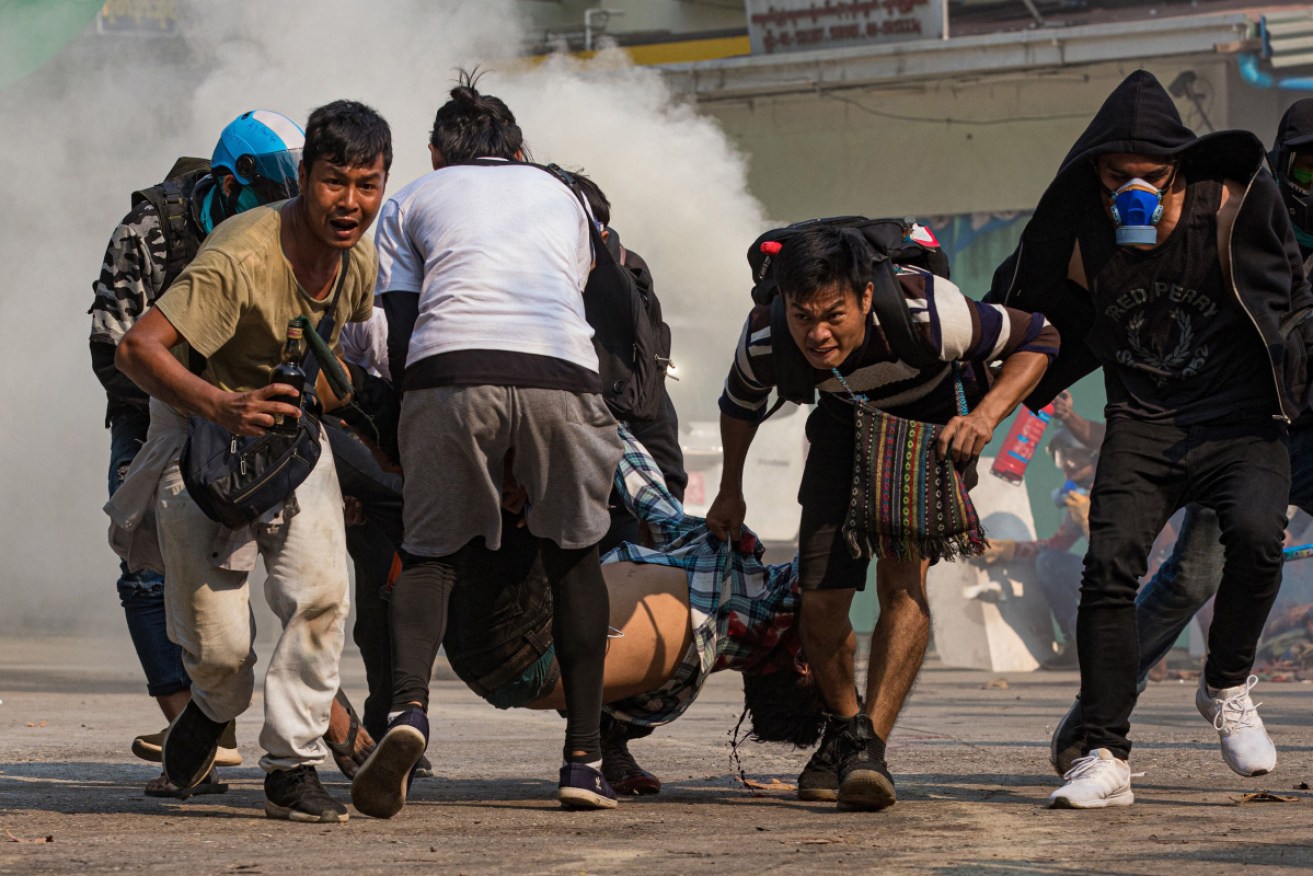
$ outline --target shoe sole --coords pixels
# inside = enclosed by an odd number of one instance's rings
[[[410,771],[423,754],[427,743],[425,737],[418,729],[403,725],[392,729],[386,734],[359,769],[351,785],[351,800],[356,809],[366,815],[377,818],[390,818],[399,813],[405,804]]]
[[[204,765],[184,781],[170,774],[162,752],[161,763],[168,779],[179,791],[185,791],[193,788],[200,784],[213,770],[217,755],[217,748],[211,751]],[[165,742],[167,747],[167,736]]]
[[[618,804],[617,800],[588,790],[579,788],[568,787],[558,789],[558,800],[564,808],[574,810],[596,810],[617,808]]]
[[[804,789],[800,788],[797,793],[797,798],[802,801],[815,802],[836,802],[838,799],[838,790],[834,788],[820,788]]]
[[[265,806],[265,813],[268,818],[305,823],[346,823],[349,819],[349,813],[326,812],[319,815],[303,812],[290,807],[284,807],[267,800]]]
[[[1243,777],[1257,777],[1269,774],[1272,769],[1264,768],[1260,768],[1253,771],[1243,771],[1235,765],[1231,763],[1224,758],[1224,760],[1232,771]]]
[[[131,745],[131,753],[135,756],[144,761],[152,763],[160,763],[162,760],[162,747],[151,742],[146,741],[143,737],[135,737]]]
[[[1106,808],[1116,806],[1128,806],[1134,803],[1134,796],[1132,791],[1126,791],[1110,797],[1091,801],[1072,800],[1065,797],[1055,797],[1050,799],[1048,808],[1055,809],[1070,809],[1077,810]]]
[[[189,789],[181,790],[173,788],[154,790],[146,788],[143,792],[146,797],[185,800],[195,796],[223,794],[228,792],[230,786],[226,783],[210,782],[202,782]]]
[[[139,737],[132,742],[131,752],[141,760],[152,763],[162,763],[162,748],[151,743],[144,741]],[[214,762],[215,767],[237,767],[243,764],[242,755],[235,749],[221,747],[217,750]]]
[[[230,748],[219,747],[217,751],[214,763],[215,767],[234,767],[241,766],[243,762],[242,756],[238,750]]]
[[[844,779],[839,788],[836,796],[838,809],[849,811],[879,811],[894,805],[897,799],[893,783],[885,776],[874,770],[855,770]]]

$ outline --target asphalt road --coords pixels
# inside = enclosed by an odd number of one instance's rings
[[[1006,676],[928,666],[888,750],[901,801],[884,813],[843,813],[793,799],[791,786],[807,754],[773,746],[747,745],[742,756],[747,775],[767,789],[751,791],[735,780],[727,737],[739,713],[739,682],[731,672],[715,677],[685,718],[631,748],[666,784],[659,797],[625,800],[616,811],[585,813],[562,812],[552,798],[563,722],[554,713],[498,712],[441,673],[434,692],[432,759],[440,778],[418,781],[407,809],[389,822],[354,815],[348,824],[333,827],[270,821],[263,816],[262,775],[256,765],[259,704],[239,720],[238,737],[248,765],[223,771],[231,792],[182,802],[146,799],[140,788],[155,772],[126,751],[134,734],[160,729],[159,714],[144,693],[135,660],[124,637],[99,641],[5,638],[0,644],[0,873],[144,872],[253,874],[395,872],[480,873],[718,873],[837,872],[1187,874],[1191,871],[1226,872],[1239,865],[1305,872],[1313,865],[1313,793],[1295,787],[1313,780],[1313,687],[1301,684],[1263,684],[1255,691],[1281,756],[1276,772],[1258,779],[1241,779],[1222,765],[1214,730],[1194,711],[1191,682],[1151,684],[1135,715],[1135,806],[1094,812],[1048,811],[1042,805],[1057,781],[1047,764],[1047,735],[1075,692],[1075,672],[1046,672]],[[353,653],[345,661],[348,692],[361,696],[364,676]],[[346,800],[347,784],[331,766],[322,771],[331,792]],[[1288,802],[1237,802],[1264,789]]]

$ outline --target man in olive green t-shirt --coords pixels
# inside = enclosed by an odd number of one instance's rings
[[[152,396],[151,441],[173,440],[180,449],[188,414],[204,417],[239,435],[262,435],[278,415],[298,417],[301,410],[274,397],[296,395],[292,386],[268,384],[291,318],[304,314],[316,326],[332,305],[341,270],[346,272],[333,316],[336,326],[370,317],[378,256],[365,234],[380,207],[392,155],[390,129],[377,113],[360,103],[338,101],[313,111],[307,124],[298,198],[248,211],[219,225],[181,276],[120,341],[115,364]],[[255,657],[247,580],[258,551],[268,571],[265,596],[284,626],[265,674],[265,724],[261,733],[267,816],[297,821],[344,822],[348,811],[325,792],[314,769],[326,756],[322,742],[334,694],[348,608],[348,578],[342,503],[331,452],[325,452],[293,498],[241,531],[232,531],[209,519],[188,496],[174,456],[159,482],[154,510],[159,545],[168,573],[165,602],[170,637],[179,644],[192,684],[192,700],[170,727],[162,758],[170,781],[183,790],[195,786],[210,772],[221,731],[248,707],[253,690]],[[192,375],[169,351],[183,341],[208,359],[203,376]]]

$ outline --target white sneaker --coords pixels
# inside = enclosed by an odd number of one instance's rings
[[[1212,722],[1219,733],[1221,752],[1226,763],[1235,772],[1243,776],[1257,776],[1269,773],[1276,766],[1276,750],[1257,712],[1257,705],[1251,701],[1250,692],[1258,681],[1257,676],[1250,676],[1244,685],[1219,690],[1210,688],[1202,675],[1196,697],[1196,705],[1201,715]]]
[[[1063,777],[1067,783],[1049,796],[1048,808],[1089,809],[1131,805],[1135,800],[1130,785],[1131,773],[1127,762],[1117,758],[1107,749],[1100,748],[1092,751],[1089,755],[1076,759]]]

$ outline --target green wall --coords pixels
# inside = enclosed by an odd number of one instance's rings
[[[0,88],[5,88],[17,82],[50,59],[92,22],[102,6],[102,0],[0,0]]]

